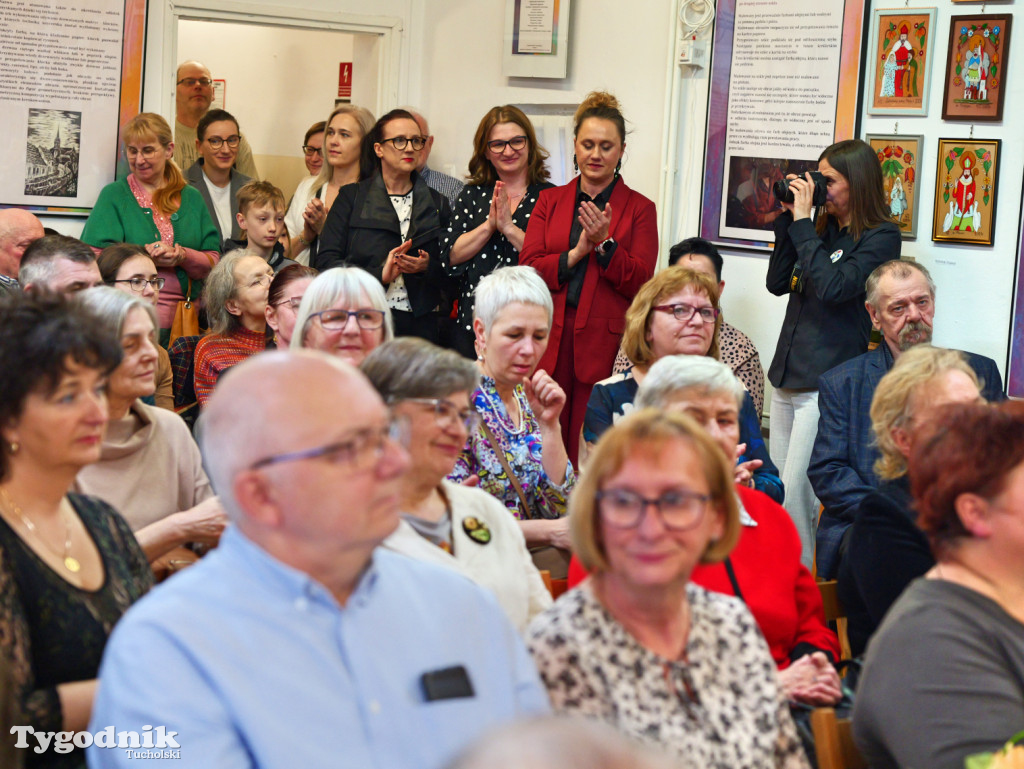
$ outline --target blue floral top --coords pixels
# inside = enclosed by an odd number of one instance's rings
[[[496,388],[493,378],[484,376],[473,397],[474,406],[504,452],[506,461],[516,476],[531,507],[530,518],[556,518],[566,514],[568,495],[577,480],[571,462],[567,462],[565,481],[560,485],[553,483],[547,476],[542,464],[542,447],[539,426],[521,385],[515,388],[515,397],[521,413],[520,427],[515,427]],[[517,519],[527,518],[520,509],[520,501],[513,485],[509,480],[494,449],[480,427],[469,437],[467,444],[448,479],[459,483],[474,473],[479,476],[481,488],[501,501]]]

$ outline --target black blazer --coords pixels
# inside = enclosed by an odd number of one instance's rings
[[[383,268],[389,252],[402,244],[399,222],[381,176],[379,172],[369,179],[342,187],[326,218],[312,266],[321,271],[338,266],[362,267],[381,281]],[[442,242],[447,233],[451,215],[450,204],[445,196],[429,188],[417,174],[413,173],[413,204],[408,238],[413,241],[410,254],[421,248],[430,255],[426,272],[404,275],[405,282],[414,316],[428,315],[447,301],[449,285],[441,260]]]

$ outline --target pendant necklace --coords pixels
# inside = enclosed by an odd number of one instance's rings
[[[33,522],[25,515],[21,509],[11,498],[5,489],[0,486],[0,494],[3,498],[6,506],[13,511],[22,522],[26,529],[49,550],[62,559],[63,565],[69,572],[78,573],[81,569],[81,564],[77,559],[70,555],[71,539],[71,528],[62,507],[59,512],[65,526],[65,537],[63,554],[57,552],[42,538]]]

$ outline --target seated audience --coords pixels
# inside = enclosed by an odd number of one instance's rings
[[[306,266],[295,264],[285,267],[277,273],[268,290],[268,298],[265,312],[267,327],[273,331],[273,339],[267,342],[267,347],[289,348],[298,312],[304,293],[317,275],[316,271]]]
[[[728,365],[735,375],[743,384],[752,399],[758,418],[762,417],[763,412],[765,375],[756,347],[747,335],[725,321],[723,316],[718,336],[718,359]],[[678,265],[713,276],[718,284],[719,300],[724,290],[725,282],[722,278],[723,259],[717,248],[711,242],[699,237],[691,237],[676,244],[670,249],[668,266]],[[615,361],[614,374],[627,371],[632,365],[621,347]]]
[[[22,258],[18,276],[21,287],[25,290],[36,288],[62,294],[72,294],[100,284],[102,279],[93,250],[80,240],[62,235],[46,235],[34,241],[26,250]]]
[[[623,347],[634,366],[630,371],[610,377],[594,386],[587,407],[582,436],[588,450],[615,421],[632,409],[636,392],[651,365],[668,355],[695,355],[718,359],[718,337],[721,321],[717,283],[709,275],[680,266],[663,269],[640,289],[626,313]],[[737,482],[766,494],[781,505],[785,494],[782,483],[765,445],[753,401],[747,392],[739,415],[740,443],[735,473]]]
[[[853,714],[854,739],[871,767],[927,767],[931,769],[962,769],[967,755],[998,750],[1020,730],[1024,708],[1024,580],[1021,569],[1024,549],[1024,403],[1010,402],[997,405],[949,405],[934,416],[932,433],[915,441],[908,461],[911,491],[918,510],[918,524],[928,537],[937,563],[924,577],[912,582],[892,607],[870,643]]]
[[[356,767],[441,769],[483,732],[514,719],[548,712],[549,706],[524,646],[492,596],[452,570],[416,561],[377,547],[397,526],[401,478],[410,464],[384,403],[361,374],[336,358],[308,351],[272,351],[247,361],[228,374],[208,404],[202,448],[212,478],[232,521],[216,550],[169,582],[129,614],[107,648],[92,726],[142,731],[144,725],[162,724],[180,735],[182,752],[218,766],[321,767],[343,763]],[[138,762],[123,750],[103,750],[90,756],[94,769],[135,766]]]
[[[229,241],[228,246],[244,250],[248,253],[260,256],[272,267],[275,273],[288,266],[298,263],[285,257],[286,248],[280,241],[280,236],[284,231],[285,199],[280,189],[267,181],[255,181],[247,184],[238,191],[238,207],[237,222],[243,238]]]
[[[173,138],[174,144],[173,159],[180,169],[190,169],[198,158],[197,141],[197,130],[199,121],[210,109],[214,96],[213,80],[209,69],[197,61],[185,61],[176,70],[176,119]],[[238,172],[252,179],[259,178],[250,145],[244,136],[240,135],[236,164]]]
[[[832,705],[841,698],[839,677],[832,665],[841,656],[837,636],[825,624],[821,595],[809,570],[800,562],[801,544],[795,527],[786,510],[760,491],[735,484],[741,524],[739,541],[733,551],[717,563],[697,565],[691,574],[691,582],[710,590],[736,596],[747,605],[762,631],[779,671],[779,678],[788,699],[811,705]],[[652,407],[685,413],[705,429],[727,456],[735,456],[739,435],[739,414],[746,390],[725,364],[703,356],[667,356],[653,365],[638,392],[635,405],[639,409]]]
[[[140,297],[155,308],[158,303],[159,293],[166,280],[158,276],[156,266],[143,247],[135,244],[120,243],[108,246],[101,251],[96,260],[103,283],[121,291]],[[143,402],[174,411],[173,374],[168,353],[164,347],[157,345],[157,363],[155,375],[156,388],[153,396],[143,396]]]
[[[228,369],[246,358],[264,350],[266,346],[266,310],[268,290],[274,276],[273,270],[262,257],[247,254],[241,251],[234,251],[225,255],[211,273],[204,288],[203,299],[210,323],[210,333],[199,340],[195,348],[194,369],[195,390],[199,405],[203,406],[209,398],[220,376]]]
[[[362,182],[342,188],[325,221],[316,257],[310,264],[321,270],[340,265],[360,267],[368,271],[384,285],[397,336],[416,336],[437,342],[439,336],[440,313],[447,280],[441,261],[441,241],[449,226],[451,210],[446,197],[426,186],[414,169],[426,142],[412,116],[403,110],[393,110],[380,118],[362,142]]]
[[[548,373],[536,367],[548,343],[553,309],[551,294],[534,268],[514,266],[501,268],[480,280],[476,292],[474,327],[482,379],[471,400],[481,419],[478,429],[474,430],[448,479],[461,483],[476,475],[481,488],[499,500],[518,521],[530,548],[554,547],[565,554],[565,564],[551,570],[553,578],[564,578],[570,549],[566,512],[568,495],[577,480],[561,437],[559,417],[566,395]]]
[[[92,708],[100,660],[111,629],[129,606],[150,588],[153,579],[147,560],[124,520],[103,500],[68,492],[78,471],[99,459],[107,412],[103,383],[121,359],[120,345],[101,323],[80,306],[53,295],[14,294],[0,304],[0,428],[0,628],[14,706],[12,723],[46,733],[85,730]],[[43,754],[22,750],[27,766],[78,767],[85,763],[81,751],[55,753],[52,748]]]
[[[289,250],[285,255],[301,264],[308,265],[319,246],[319,240],[326,218],[342,187],[360,181],[362,141],[375,125],[373,115],[366,108],[343,103],[333,111],[325,122],[321,142],[321,161],[317,174],[301,181],[292,198],[285,220],[290,238]]]
[[[434,136],[430,134],[428,122],[424,115],[415,109],[410,108],[405,111],[410,113],[417,124],[421,135],[425,138],[426,142],[423,149],[419,154],[416,166],[416,170],[427,186],[445,196],[453,208],[464,187],[464,183],[458,179],[447,174],[430,169],[427,164],[434,142]]]
[[[731,552],[741,532],[731,462],[704,430],[685,415],[645,409],[624,417],[598,444],[573,495],[570,516],[574,550],[592,576],[532,622],[527,641],[556,712],[584,715],[612,724],[622,732],[677,756],[682,765],[705,767],[807,767],[806,762],[769,649],[748,609],[739,601],[688,582],[697,563],[718,563]]]
[[[935,310],[935,285],[926,268],[916,262],[893,260],[878,266],[867,278],[865,305],[874,328],[881,332],[883,340],[878,347],[829,370],[820,377],[818,404],[820,415],[808,472],[814,492],[824,507],[818,527],[816,560],[819,574],[828,579],[838,572],[843,538],[854,519],[863,499],[879,486],[880,480],[873,469],[881,456],[874,440],[870,410],[873,395],[879,382],[904,352],[919,344],[930,344]],[[965,353],[968,362],[980,380],[983,394],[990,401],[1003,400],[1001,379],[995,362],[983,356]]]
[[[22,258],[25,251],[32,242],[44,236],[43,226],[36,216],[21,208],[7,208],[0,211],[0,297],[20,289],[17,279]]]
[[[235,218],[239,210],[237,196],[240,189],[253,180],[235,169],[241,138],[237,120],[229,113],[221,109],[214,109],[207,112],[199,121],[196,128],[196,140],[199,156],[195,163],[184,169],[187,182],[199,191],[212,218],[217,227],[222,245],[218,250],[230,251],[233,246],[224,243],[229,240],[237,240],[241,237],[240,224]]]
[[[198,191],[188,185],[172,158],[174,144],[170,127],[162,117],[153,113],[142,113],[126,123],[122,130],[130,173],[126,179],[114,182],[104,187],[84,226],[81,240],[98,250],[114,243],[128,242],[144,246],[166,282],[160,293],[157,308],[161,331],[161,344],[166,343],[178,303],[188,298],[194,300],[200,296],[203,282],[218,259],[221,242],[217,228]]]
[[[479,124],[474,140],[474,151],[469,163],[470,179],[453,204],[454,215],[449,226],[443,255],[446,272],[458,281],[458,313],[454,347],[466,357],[475,358],[473,323],[474,291],[480,279],[500,267],[517,265],[530,216],[540,192],[553,186],[545,162],[549,153],[538,143],[530,119],[516,106],[507,105],[490,109]]]
[[[878,383],[871,406],[873,430],[879,454],[873,473],[880,479],[879,487],[863,497],[847,537],[847,548],[838,570],[838,595],[847,613],[850,646],[855,657],[863,655],[868,641],[893,603],[911,582],[929,570],[935,562],[925,535],[916,524],[917,512],[914,508],[907,476],[907,459],[916,440],[931,427],[936,411],[947,404],[983,402],[975,372],[961,353],[920,344],[901,355],[892,368]]]
[[[394,414],[408,422],[411,465],[401,484],[401,521],[396,531],[384,541],[383,546],[407,556],[453,568],[493,592],[512,623],[522,632],[531,619],[552,604],[550,595],[532,561],[520,528],[499,501],[484,491],[445,480],[479,419],[469,400],[481,377],[475,365],[455,353],[414,338],[403,338],[386,343],[371,353],[360,367]]]
[[[312,348],[337,356],[354,366],[359,366],[369,353],[394,336],[391,316],[381,284],[366,272],[357,267],[330,269],[318,275],[306,289],[296,317],[290,344],[291,349]]]
[[[182,547],[189,543],[216,545],[226,519],[212,491],[197,447],[181,416],[144,404],[140,399],[154,391],[153,373],[157,356],[155,309],[147,301],[103,286],[82,293],[81,302],[121,344],[123,355],[120,365],[110,374],[106,389],[109,419],[103,439],[99,460],[83,468],[75,478],[74,490],[100,498],[121,512],[151,563],[161,559],[161,566],[173,571],[180,562],[196,559]]]

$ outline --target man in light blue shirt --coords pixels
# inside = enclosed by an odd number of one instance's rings
[[[147,767],[321,767],[440,768],[490,726],[549,709],[547,698],[525,648],[493,597],[458,574],[375,548],[397,526],[398,482],[409,463],[384,404],[360,373],[331,356],[306,351],[265,353],[237,366],[222,378],[206,409],[203,447],[211,478],[233,523],[214,552],[140,601],[120,622],[106,648],[90,731],[146,731],[162,726],[180,747],[170,750],[89,748],[89,765],[95,769],[135,766],[143,756]]]

